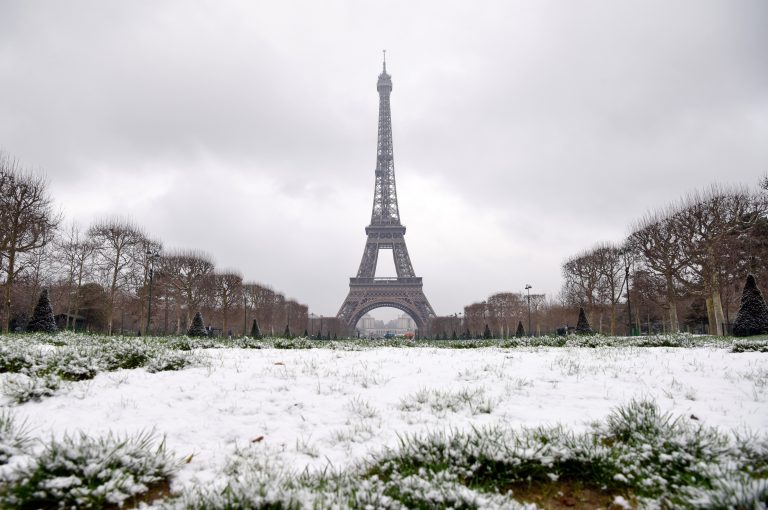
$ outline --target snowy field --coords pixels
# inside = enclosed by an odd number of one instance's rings
[[[602,348],[552,347],[453,349],[384,347],[356,350],[308,349],[210,349],[194,351],[199,363],[181,370],[151,373],[143,368],[99,372],[93,379],[66,383],[54,395],[38,401],[10,405],[19,420],[25,420],[32,434],[44,440],[80,431],[92,436],[153,430],[165,437],[168,451],[185,461],[171,483],[174,490],[220,480],[226,463],[237,449],[248,448],[292,470],[343,468],[387,446],[396,446],[403,435],[499,424],[512,427],[564,424],[570,430],[585,431],[591,422],[604,419],[612,409],[633,399],[653,399],[662,410],[728,432],[750,430],[764,435],[768,430],[768,353],[752,352],[733,353],[727,348],[606,347]]]

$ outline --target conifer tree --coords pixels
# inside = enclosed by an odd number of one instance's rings
[[[284,337],[286,338],[290,338],[291,336],[290,330],[288,324],[287,323],[284,332]]]
[[[254,319],[252,325],[250,336],[253,338],[257,339],[261,338],[261,335],[256,319]]]
[[[204,325],[203,320],[201,313],[198,311],[194,316],[192,322],[186,336],[193,337],[205,337],[208,333]]]
[[[588,321],[585,313],[583,308],[584,307],[580,308],[578,320],[576,328],[576,334],[583,335],[590,335],[594,334],[594,333]]]
[[[305,328],[304,334],[304,338],[309,338],[308,330],[306,329]]]
[[[37,304],[34,310],[32,318],[28,324],[27,331],[34,332],[55,333],[57,330],[56,324],[49,298],[48,290],[44,288],[41,293]]]
[[[457,340],[457,334],[455,330],[453,330],[451,338],[453,340]]]
[[[768,333],[768,307],[760,291],[757,286],[755,277],[750,273],[747,277],[741,298],[740,307],[733,325],[733,334],[740,337],[764,334]]]
[[[519,338],[525,336],[525,331],[523,325],[521,321],[519,321],[516,331],[515,337]]]
[[[489,327],[487,323],[484,330],[483,337],[485,339],[491,339],[492,335]]]

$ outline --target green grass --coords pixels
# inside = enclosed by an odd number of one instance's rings
[[[29,462],[20,463],[0,480],[0,507],[10,510],[21,510],[43,508],[63,508],[96,509],[121,506],[127,501],[137,501],[158,487],[166,486],[178,464],[165,450],[164,442],[158,440],[152,433],[144,433],[129,437],[121,438],[110,435],[102,438],[93,439],[82,434],[51,441],[40,451],[30,456]]]
[[[99,373],[124,369],[144,368],[150,372],[184,369],[200,362],[195,353],[175,348],[169,342],[152,339],[109,337],[62,333],[57,335],[47,335],[41,334],[0,336],[0,373],[8,374],[3,378],[3,393],[17,403],[38,400],[54,394],[65,382],[90,380]]]
[[[231,339],[222,337],[194,338],[183,336],[156,337],[112,336],[63,332],[55,335],[37,334],[22,334],[0,335],[0,372],[15,372],[33,367],[45,353],[27,352],[25,357],[18,357],[11,346],[21,344],[36,347],[39,352],[41,346],[53,346],[59,348],[78,347],[102,351],[111,350],[119,354],[120,361],[113,360],[114,368],[135,368],[143,365],[153,349],[163,349],[177,351],[190,351],[200,349],[233,348],[317,349],[352,350],[387,347],[398,348],[428,348],[451,349],[563,347],[677,347],[681,348],[702,347],[733,348],[735,353],[745,350],[768,350],[768,339],[760,338],[745,340],[732,337],[698,336],[685,333],[637,337],[585,336],[547,336],[498,339],[442,340],[416,340],[394,339],[377,340],[365,339],[315,340],[308,338],[264,338],[256,339],[245,337]]]
[[[7,464],[12,457],[25,454],[28,452],[32,442],[26,422],[18,423],[13,414],[9,409],[2,409],[0,412],[0,466]]]
[[[248,447],[237,451],[226,469],[227,482],[217,487],[192,489],[163,504],[169,508],[187,509],[284,508],[351,508],[434,509],[525,508],[515,494],[547,504],[567,490],[596,497],[608,507],[617,495],[642,507],[693,509],[700,508],[764,508],[768,501],[767,471],[768,441],[760,436],[734,436],[661,412],[652,401],[634,401],[617,409],[586,433],[576,434],[560,427],[515,430],[501,426],[401,437],[399,445],[376,454],[366,461],[341,472],[293,473],[280,466],[269,451]]]

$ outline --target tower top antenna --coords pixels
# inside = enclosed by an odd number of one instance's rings
[[[383,70],[386,74],[386,49],[385,49],[381,51],[383,51]]]

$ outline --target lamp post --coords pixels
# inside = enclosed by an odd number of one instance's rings
[[[529,284],[526,284],[525,289],[527,292],[528,317],[528,334],[529,336],[533,336],[531,330],[531,315],[530,294],[530,289],[533,287]]]
[[[151,319],[152,315],[151,309],[152,305],[152,289],[154,269],[154,264],[156,259],[159,255],[159,251],[147,250],[146,255],[149,261],[149,281],[148,304],[148,311],[145,335],[146,336],[150,334]]]
[[[243,296],[244,318],[244,322],[243,337],[246,337],[248,333],[247,328],[247,294],[244,287],[243,287],[242,292]]]
[[[629,278],[630,264],[629,249],[625,248],[620,251],[620,253],[624,259],[625,271],[626,294],[627,296],[627,308],[629,328],[629,336],[633,336],[633,329],[631,309],[630,296]]]

